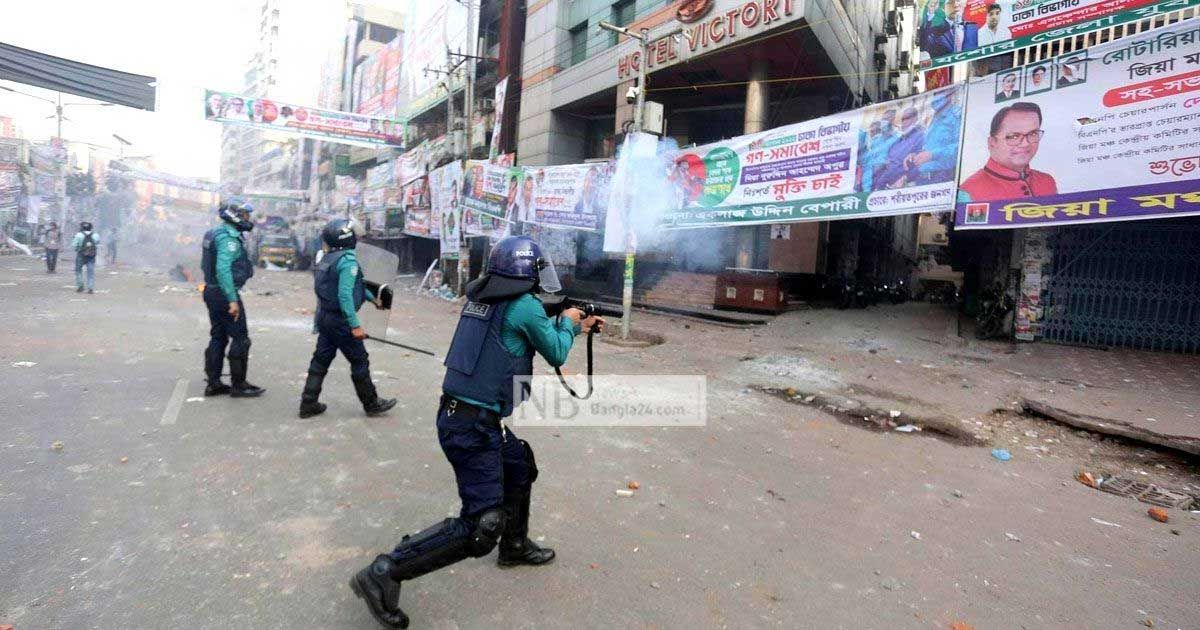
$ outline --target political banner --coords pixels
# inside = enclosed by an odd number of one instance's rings
[[[489,159],[494,162],[498,155],[501,131],[503,126],[503,120],[509,79],[507,76],[495,86],[494,101],[494,122],[491,135],[489,149]]]
[[[442,258],[455,259],[459,258],[461,218],[459,198],[463,176],[462,163],[454,161],[429,173],[428,180],[431,211],[431,220],[438,223]]]
[[[1195,19],[984,77],[969,84],[965,136],[974,140],[964,145],[956,224],[958,229],[989,229],[1104,222],[1200,214],[1200,58],[1200,20]]]
[[[446,98],[447,94],[442,84],[446,77],[435,72],[427,72],[426,69],[444,69],[448,63],[447,50],[466,54],[468,41],[475,36],[467,33],[467,4],[444,0],[419,2],[414,0],[407,3],[407,26],[405,30],[410,36],[403,38],[403,60],[401,64],[401,82],[399,90],[400,111],[407,118],[411,118],[435,106]],[[459,71],[450,80],[456,92],[465,84],[465,73]]]
[[[507,214],[513,207],[509,200],[519,178],[519,170],[500,166],[481,160],[469,160],[466,167],[462,195],[462,203],[465,209],[471,210],[478,214],[508,220],[515,220]]]
[[[665,213],[663,224],[667,229],[859,218],[952,210],[962,123],[961,85],[932,92],[680,151],[669,178],[676,193],[675,208]]]
[[[394,119],[292,105],[267,99],[209,90],[205,92],[205,119],[224,123],[246,125],[260,129],[283,132],[305,137],[357,145],[379,147],[383,146],[404,147],[405,123]]]
[[[1081,35],[1120,25],[1132,23],[1200,5],[1200,0],[920,0],[916,14],[918,46],[921,50],[921,67],[925,69],[936,68],[1012,52],[1019,49]]]
[[[517,208],[514,212],[524,221],[549,227],[593,231],[600,229],[602,222],[601,218],[608,211],[609,189],[614,167],[612,162],[543,167],[526,167],[516,195],[512,202]]]

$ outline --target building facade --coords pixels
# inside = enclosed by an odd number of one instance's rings
[[[684,146],[705,144],[908,95],[915,86],[911,65],[914,43],[911,9],[878,0],[724,0],[702,1],[626,0],[538,0],[527,5],[517,157],[522,165],[555,165],[611,157],[632,123],[635,107],[627,96],[645,62],[646,100],[662,105],[663,123],[656,131]],[[656,251],[639,252],[639,270],[634,282],[642,296],[655,296],[655,286],[679,286],[682,290],[657,292],[697,307],[712,306],[717,275],[730,268],[762,270],[779,274],[793,283],[796,292],[825,274],[898,275],[915,262],[916,217],[900,217],[869,220],[793,224],[772,236],[772,225],[688,230]],[[582,236],[577,248],[576,277],[604,295],[618,286],[620,269],[601,252],[598,237]],[[647,34],[652,43],[644,61],[637,40],[599,28],[601,21]]]

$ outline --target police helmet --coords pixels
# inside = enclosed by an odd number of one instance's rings
[[[87,221],[80,222],[80,230],[86,232],[92,231],[93,227],[92,223]]]
[[[352,249],[356,247],[357,243],[357,236],[350,220],[346,219],[336,219],[329,222],[321,231],[321,237],[322,241],[330,250],[347,249]]]
[[[247,203],[235,200],[221,203],[218,209],[218,214],[221,219],[243,232],[247,232],[252,230],[254,225],[251,220],[252,206]]]
[[[549,293],[559,292],[562,287],[552,262],[544,255],[539,245],[527,236],[509,236],[499,241],[493,246],[488,262],[488,274],[516,280],[532,281],[534,287]]]

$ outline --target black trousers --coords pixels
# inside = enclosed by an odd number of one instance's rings
[[[49,272],[55,272],[59,254],[59,250],[55,249],[46,249],[45,252],[46,267]]]
[[[203,295],[210,321],[210,341],[205,353],[205,371],[210,384],[220,380],[227,346],[229,359],[248,359],[251,344],[248,331],[246,310],[240,299],[238,303],[241,310],[240,315],[236,321],[228,313],[229,302],[219,287],[210,285],[205,288]]]
[[[349,363],[352,377],[361,378],[370,376],[369,354],[362,340],[355,339],[342,312],[330,313],[319,309],[316,318],[318,336],[315,349],[310,362],[309,372],[323,375],[324,376],[339,350]]]

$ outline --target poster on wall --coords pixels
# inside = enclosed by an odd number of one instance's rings
[[[489,153],[489,160],[495,161],[498,155],[501,131],[503,126],[503,119],[507,94],[507,88],[509,80],[507,76],[495,86],[494,103],[495,103],[494,118],[494,122],[491,135]]]
[[[958,229],[989,229],[1091,223],[1200,214],[1200,19],[1190,21],[984,77],[970,84],[965,135],[972,140],[964,146],[956,223]]]
[[[428,177],[431,217],[438,223],[442,258],[455,259],[459,258],[461,219],[461,210],[459,197],[463,178],[463,169],[461,163],[456,161],[430,172]]]
[[[859,218],[952,210],[962,123],[962,87],[953,87],[681,151],[677,157],[670,179],[676,194],[675,208],[664,215],[664,228],[686,228]]]
[[[1131,23],[1200,5],[1200,0],[918,0],[916,17],[918,46],[921,50],[921,67],[927,69],[941,67],[1011,52],[1022,48],[1089,33],[1115,26]]]
[[[467,21],[467,5],[463,3],[441,1],[443,2],[408,2],[408,16],[406,32],[414,35],[403,39],[403,59],[399,92],[400,109],[404,117],[411,118],[444,100],[447,93],[441,84],[444,77],[432,72],[425,72],[425,68],[444,68],[447,63],[447,50],[466,53],[468,37],[466,30]],[[457,73],[452,82],[456,91],[465,83],[462,73]]]
[[[210,90],[205,90],[205,119],[223,123],[246,125],[261,129],[285,132],[300,136],[364,146],[379,146],[404,147],[405,124],[399,120],[294,105],[272,100]]]
[[[544,167],[525,167],[522,179],[517,185],[513,202],[517,207],[515,211],[521,220],[553,228],[565,228],[592,231],[599,230],[609,202],[609,185],[613,174],[614,162],[597,163]]]

